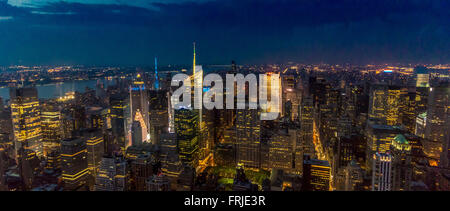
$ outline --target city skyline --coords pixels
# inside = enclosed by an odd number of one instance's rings
[[[98,202],[102,204],[143,204],[199,208],[276,207],[287,204],[302,209],[304,205],[345,204],[340,198],[336,204],[329,200],[344,191],[367,192],[450,191],[450,35],[450,2],[443,0],[340,0],[167,0],[66,0],[0,0],[0,192],[19,191],[77,192],[81,191],[110,192],[169,192],[139,199]],[[334,192],[330,198],[310,194],[317,202],[303,197],[301,192]],[[361,195],[376,206],[392,207],[374,197]],[[274,198],[276,192],[296,192],[294,200],[284,197]],[[66,198],[65,202],[85,204],[86,199]]]

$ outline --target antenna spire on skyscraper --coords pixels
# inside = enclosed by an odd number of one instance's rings
[[[155,83],[154,87],[157,91],[159,88],[159,81],[157,67],[157,58],[155,55],[155,80],[154,84]]]
[[[193,42],[193,75],[195,75],[196,69],[195,71],[196,63],[196,51],[195,53],[196,48],[196,44],[197,43]]]

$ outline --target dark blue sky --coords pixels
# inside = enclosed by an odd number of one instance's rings
[[[290,61],[310,63],[324,62],[329,63],[450,63],[450,1],[446,0],[198,0],[194,2],[183,0],[70,0],[62,2],[57,0],[0,0],[0,65],[25,64],[89,64],[140,65],[153,64],[153,56],[158,56],[161,64],[190,64],[192,57],[192,41],[198,42],[198,61],[203,64],[227,64],[234,60],[241,64],[284,62]]]

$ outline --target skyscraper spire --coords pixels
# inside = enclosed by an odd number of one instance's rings
[[[196,44],[194,41],[193,46],[193,75],[195,75],[196,71],[195,69],[196,65],[196,54],[195,49],[196,51],[195,46],[196,48]]]
[[[159,81],[157,67],[157,57],[155,57],[155,79],[154,86],[155,90],[158,90],[159,88]]]

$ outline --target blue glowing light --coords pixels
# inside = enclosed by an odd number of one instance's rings
[[[159,81],[158,77],[157,64],[157,57],[155,57],[155,83],[154,85],[155,89],[159,89]]]

